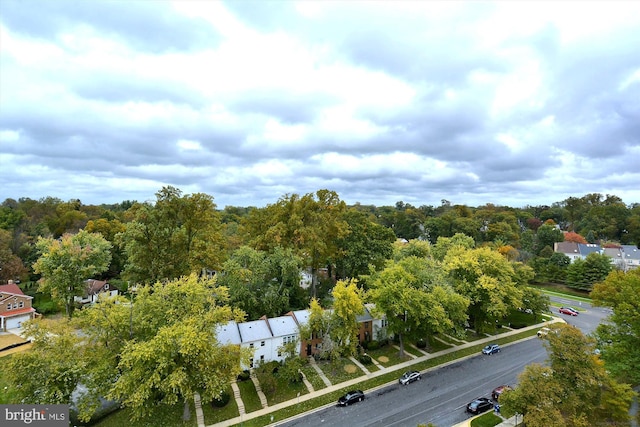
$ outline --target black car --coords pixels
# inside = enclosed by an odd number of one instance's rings
[[[338,406],[346,406],[356,402],[359,402],[365,399],[364,393],[360,390],[352,390],[347,393],[338,399]]]
[[[466,408],[466,411],[473,414],[479,414],[487,411],[493,408],[493,404],[491,400],[485,397],[481,397],[469,403]]]

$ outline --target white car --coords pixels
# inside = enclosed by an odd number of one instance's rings
[[[546,336],[550,331],[550,329],[546,327],[542,327],[537,333],[537,336],[540,337]]]

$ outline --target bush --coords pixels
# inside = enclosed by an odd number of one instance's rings
[[[229,403],[230,399],[230,394],[225,391],[223,391],[218,399],[214,398],[211,402],[212,406],[220,408],[225,406]]]
[[[423,339],[419,339],[416,343],[417,348],[422,349],[426,349],[427,345],[427,342]]]
[[[250,379],[250,372],[247,370],[245,370],[238,375],[237,378],[238,381],[245,381]]]
[[[359,362],[365,365],[369,365],[373,363],[372,360],[372,359],[369,355],[365,354],[363,354],[358,357]]]
[[[369,350],[375,350],[379,348],[380,346],[379,342],[374,340],[369,342],[368,341],[367,348]]]

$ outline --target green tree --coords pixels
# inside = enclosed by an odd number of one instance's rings
[[[128,260],[124,275],[135,283],[153,283],[157,281],[171,279],[208,269],[218,269],[221,265],[225,254],[219,215],[212,197],[201,193],[183,196],[179,189],[169,186],[161,189],[156,195],[156,204],[136,204],[130,209],[134,219],[127,224],[126,230],[121,237]]]
[[[89,279],[94,275],[107,270],[111,259],[111,244],[98,234],[80,230],[76,235],[65,234],[59,239],[41,238],[36,242],[41,255],[34,265],[34,271],[43,276],[39,291],[51,293],[52,297],[63,302],[65,306],[67,317],[71,318],[74,306],[74,297],[82,295],[85,289],[85,280]]]
[[[237,346],[220,344],[215,334],[216,326],[233,319],[237,321],[244,319],[244,313],[228,306],[228,295],[225,288],[215,285],[215,280],[200,279],[194,274],[170,282],[138,287],[130,314],[130,330],[116,329],[121,334],[126,333],[128,338],[123,345],[111,374],[110,388],[107,396],[132,409],[135,419],[149,415],[158,403],[171,405],[183,401],[185,405],[185,418],[188,418],[188,402],[197,391],[205,402],[218,398],[229,382],[239,374],[241,363],[248,363],[249,354]],[[101,310],[99,303],[93,310]]]
[[[500,400],[505,412],[517,412],[524,415],[524,421],[529,427],[564,426],[578,426],[583,427],[613,425],[625,425],[629,420],[629,409],[634,393],[628,385],[618,383],[610,377],[601,360],[594,354],[595,340],[584,336],[577,328],[566,325],[559,325],[544,338],[549,354],[549,367],[543,367],[537,364],[529,365],[519,377],[519,387],[500,396]]]
[[[339,238],[337,244],[340,249],[336,261],[336,269],[341,278],[357,278],[361,275],[368,273],[370,266],[377,269],[383,267],[385,261],[392,256],[393,248],[393,243],[396,239],[393,231],[373,221],[369,215],[352,208],[346,211],[343,218],[348,226],[348,234]]]
[[[343,218],[346,209],[346,205],[335,192],[327,190],[319,190],[314,194],[307,194],[301,197],[296,194],[284,196],[275,204],[269,205],[265,208],[253,210],[243,221],[243,231],[248,234],[252,247],[269,252],[276,246],[293,249],[294,253],[303,259],[305,265],[311,267],[312,279],[312,296],[316,295],[317,275],[318,268],[338,259],[340,250],[338,244],[339,240],[349,232],[348,225]]]
[[[512,310],[522,306],[522,291],[517,285],[515,272],[512,264],[498,252],[485,247],[470,250],[458,245],[448,251],[443,263],[444,268],[454,283],[454,289],[460,294],[468,298],[470,302],[469,314],[477,333],[480,333],[495,326],[496,322],[506,316]]]
[[[440,261],[444,260],[447,253],[450,249],[455,247],[460,246],[464,248],[471,249],[475,247],[475,241],[470,237],[466,235],[458,233],[451,237],[438,237],[436,244],[432,248],[432,254],[435,259]]]
[[[535,246],[536,250],[536,253],[540,253],[545,247],[549,247],[553,250],[555,242],[562,242],[564,238],[562,231],[554,225],[546,223],[539,227],[536,233],[536,242]]]
[[[567,267],[566,281],[568,286],[577,289],[590,291],[595,283],[599,282],[605,279],[609,273],[613,268],[610,258],[604,254],[594,253],[590,253],[584,260],[580,259],[576,260]]]
[[[627,273],[615,270],[610,273],[605,280],[595,285],[591,294],[595,305],[611,307],[613,311],[607,322],[599,324],[596,334],[600,345],[601,357],[605,360],[608,370],[617,378],[635,384],[640,384],[640,373],[637,368],[640,364],[640,268],[626,272]]]
[[[451,287],[446,284],[447,280],[441,267],[433,260],[422,259],[415,257],[408,257],[398,261],[390,261],[385,269],[373,275],[370,281],[370,296],[375,305],[376,312],[385,316],[388,323],[388,332],[399,337],[400,355],[404,357],[404,338],[419,339],[434,333],[442,332],[459,331],[467,318],[466,312],[469,302],[466,298],[455,293]]]
[[[83,340],[67,322],[52,323],[49,328],[44,328],[40,321],[30,321],[23,324],[25,334],[32,338],[32,348],[28,351],[17,353],[6,359],[4,374],[10,382],[15,385],[14,389],[19,402],[34,404],[68,404],[71,400],[71,396],[85,372]]]
[[[255,320],[262,316],[275,317],[291,309],[289,295],[294,287],[300,287],[293,279],[296,272],[299,278],[299,270],[288,271],[289,267],[284,258],[280,258],[282,265],[271,261],[267,253],[253,249],[247,246],[243,246],[234,252],[231,256],[223,265],[224,273],[219,280],[219,285],[227,287],[231,297],[230,302],[232,306],[239,308],[246,312],[250,320]],[[296,266],[295,262],[290,266]],[[292,277],[288,277],[291,273]]]

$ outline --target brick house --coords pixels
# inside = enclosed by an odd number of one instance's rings
[[[23,322],[33,319],[36,315],[36,311],[32,306],[33,297],[25,295],[17,285],[11,281],[6,285],[0,285],[0,332],[5,332],[10,329],[20,328]]]

